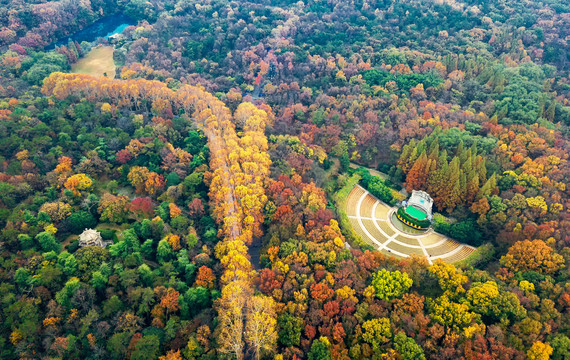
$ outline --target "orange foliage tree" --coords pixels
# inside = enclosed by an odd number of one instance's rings
[[[526,240],[517,242],[509,248],[509,252],[500,259],[502,265],[511,271],[518,272],[535,271],[546,274],[553,274],[564,266],[564,258],[558,254],[542,240]]]
[[[82,191],[90,189],[93,183],[93,182],[87,175],[83,174],[77,174],[68,178],[64,184],[65,188],[72,191],[75,196],[80,196]]]

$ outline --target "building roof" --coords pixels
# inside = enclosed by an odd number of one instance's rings
[[[101,236],[99,232],[93,229],[85,229],[81,235],[80,233],[79,240],[79,246],[97,246],[104,247],[105,245]]]
[[[410,198],[407,203],[407,205],[412,207],[423,212],[427,217],[431,217],[432,213],[433,200],[429,194],[424,191],[413,190]],[[417,218],[419,218],[411,214],[409,214]],[[406,210],[408,213],[410,211]],[[412,211],[414,210],[409,210]]]

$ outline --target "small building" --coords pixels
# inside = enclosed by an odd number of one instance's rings
[[[420,219],[425,218],[431,219],[432,213],[433,200],[429,194],[424,191],[413,190],[410,198],[408,202],[408,208],[412,207],[409,212],[407,208],[408,213],[416,218]],[[413,210],[420,210],[423,214],[418,213]],[[414,216],[414,212],[417,216]]]
[[[94,246],[104,247],[107,245],[106,244],[103,240],[100,233],[97,231],[93,229],[85,229],[81,235],[80,233],[79,240],[79,246],[81,247]]]
[[[401,206],[397,212],[397,218],[407,225],[417,229],[426,229],[431,225],[433,200],[429,194],[423,191],[413,190],[411,197],[408,201],[403,201]]]

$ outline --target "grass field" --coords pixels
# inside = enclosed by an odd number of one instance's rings
[[[100,46],[95,48],[94,48],[84,57],[72,66],[72,71],[70,72],[77,73],[98,76],[106,76],[110,78],[115,78],[116,69],[113,57],[114,51],[114,47],[110,46]]]
[[[347,180],[345,185],[334,195],[334,200],[339,221],[340,226],[343,234],[350,245],[358,247],[362,249],[373,248],[369,239],[363,238],[355,231],[355,227],[350,221],[355,219],[349,219],[349,215],[355,215],[353,214],[347,214],[347,209],[349,208],[353,209],[357,207],[355,205],[349,205],[348,198],[351,197],[351,204],[356,201],[355,198],[359,198],[359,194],[353,194],[354,191],[359,191],[358,187],[356,186],[361,178],[359,174],[355,174]]]

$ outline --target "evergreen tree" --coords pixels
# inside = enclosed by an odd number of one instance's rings
[[[475,199],[477,201],[484,197],[486,197],[490,196],[494,193],[497,186],[496,185],[497,181],[496,180],[495,174],[493,174],[485,183],[480,189]]]

